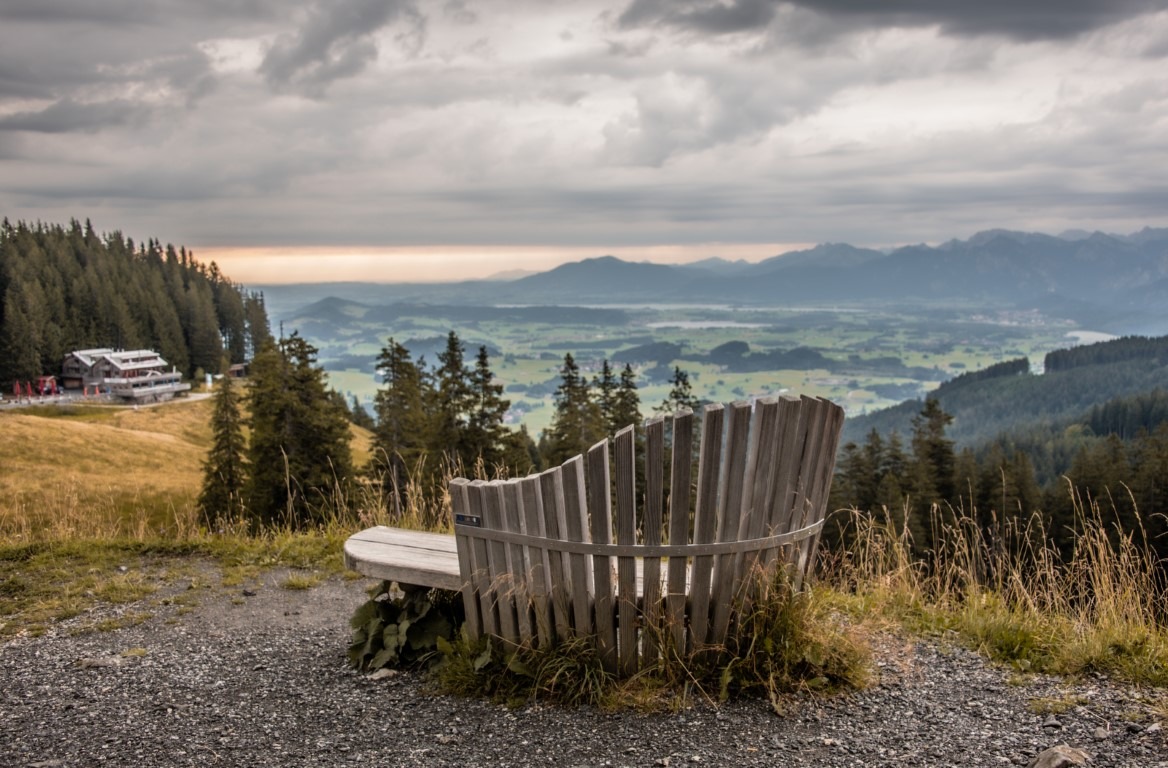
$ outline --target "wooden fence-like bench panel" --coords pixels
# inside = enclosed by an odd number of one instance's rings
[[[805,576],[821,527],[844,412],[836,405],[814,398],[784,398],[703,408],[695,492],[692,483],[694,415],[687,411],[645,423],[642,480],[638,488],[637,432],[631,427],[620,431],[610,445],[606,439],[561,466],[523,480],[451,484],[465,606],[477,613],[467,630],[493,636],[510,645],[540,645],[573,636],[593,638],[604,668],[627,677],[658,661],[663,652],[688,653],[722,644],[750,596],[744,586],[784,566],[797,582]]]
[[[645,460],[644,469],[645,485],[644,506],[642,512],[643,540],[647,546],[661,545],[664,521],[663,514],[664,488],[664,418],[658,417],[645,422]],[[646,666],[656,662],[660,649],[658,642],[661,637],[663,596],[662,589],[661,558],[648,556],[643,559],[643,580],[642,657]]]

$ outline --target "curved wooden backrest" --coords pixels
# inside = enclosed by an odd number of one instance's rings
[[[836,404],[818,398],[785,397],[704,407],[701,422],[695,488],[693,474],[694,415],[687,411],[646,421],[639,464],[635,428],[626,426],[611,443],[606,439],[560,466],[523,479],[487,482],[456,479],[450,485],[468,631],[474,638],[485,633],[512,644],[541,645],[572,636],[593,636],[606,668],[624,675],[634,674],[640,665],[655,663],[664,641],[682,654],[723,642],[746,595],[744,587],[753,575],[772,575],[777,567],[788,567],[797,583],[806,575],[822,526],[844,412]],[[644,479],[638,489],[638,466]]]

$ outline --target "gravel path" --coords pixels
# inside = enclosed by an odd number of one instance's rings
[[[867,691],[831,702],[800,701],[786,717],[775,716],[764,702],[750,701],[657,715],[558,709],[537,705],[512,711],[486,702],[430,695],[421,676],[406,673],[377,681],[350,671],[344,662],[348,618],[369,584],[333,580],[305,593],[278,589],[279,574],[270,574],[243,599],[239,590],[213,592],[192,612],[180,616],[174,606],[133,606],[101,609],[104,616],[148,610],[155,616],[136,627],[71,635],[70,626],[93,622],[93,615],[67,622],[49,636],[13,639],[0,646],[0,766],[370,766],[681,765],[956,766],[1024,765],[1042,749],[1064,742],[1093,755],[1089,765],[1168,768],[1167,729],[1158,722],[1166,707],[1162,693],[1142,691],[1096,679],[1072,685],[1045,678],[1010,685],[1007,674],[963,650],[888,640],[877,651],[882,681]],[[1055,715],[1031,711],[1035,702],[1071,702],[1069,710]]]

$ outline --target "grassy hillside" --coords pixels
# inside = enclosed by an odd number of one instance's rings
[[[211,436],[209,428],[210,400],[180,402],[141,410],[90,407],[25,409],[0,413],[0,429],[6,438],[0,444],[0,537],[39,538],[52,529],[64,529],[82,535],[114,527],[127,535],[139,526],[162,529],[193,523],[193,502],[201,482],[201,464]]]
[[[169,536],[196,527],[199,518],[193,505],[202,483],[202,464],[211,439],[210,425],[211,400],[183,400],[156,407],[135,409],[90,406],[32,408],[0,412],[0,512],[0,540],[24,541],[79,536],[138,535],[148,530]],[[358,465],[368,460],[372,435],[365,430],[353,427],[353,454]]]

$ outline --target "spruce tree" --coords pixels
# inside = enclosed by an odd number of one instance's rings
[[[607,358],[602,361],[601,373],[593,378],[592,385],[596,402],[600,410],[609,437],[612,438],[623,425],[619,425],[616,420],[615,409],[618,384],[617,378]]]
[[[908,523],[917,551],[931,550],[936,546],[934,521],[932,515],[934,505],[944,508],[956,502],[956,458],[953,441],[945,437],[945,430],[954,417],[944,411],[935,398],[928,398],[919,414],[913,420],[912,450],[913,458],[910,467],[913,507],[909,515]]]
[[[446,347],[438,356],[439,365],[434,372],[434,381],[428,409],[433,421],[429,434],[431,450],[452,468],[460,465],[473,464],[474,458],[467,443],[467,427],[474,400],[470,384],[470,372],[464,362],[464,345],[452,329],[448,334]]]
[[[352,476],[349,426],[343,411],[328,394],[324,371],[316,365],[316,349],[294,333],[277,345],[269,344],[254,358],[248,402],[251,413],[251,435],[248,454],[252,471],[248,488],[249,512],[260,525],[286,523],[296,528],[304,528],[320,521],[338,485],[345,485]]]
[[[585,451],[606,435],[604,421],[599,407],[592,397],[589,385],[582,375],[572,355],[567,353],[561,368],[561,382],[554,395],[555,413],[543,440],[544,464],[554,466]]]
[[[487,469],[496,467],[504,462],[502,443],[507,432],[504,423],[504,417],[510,406],[510,401],[502,398],[504,386],[494,382],[494,376],[490,369],[488,352],[485,346],[480,346],[470,378],[470,387],[472,406],[468,421],[465,440],[466,459],[470,462],[481,460]]]
[[[610,435],[629,425],[636,425],[639,429],[642,425],[643,417],[640,411],[640,399],[636,382],[636,375],[631,365],[627,363],[621,372],[614,396],[611,415],[608,426]]]
[[[212,427],[212,445],[203,466],[204,476],[202,490],[198,500],[199,506],[208,525],[218,528],[221,522],[235,520],[243,511],[243,501],[247,478],[245,458],[247,446],[243,433],[243,420],[240,413],[239,398],[230,376],[223,376],[217,384],[213,399]]]
[[[390,337],[381,351],[375,366],[382,379],[382,386],[374,396],[374,406],[377,422],[374,432],[373,454],[371,468],[389,491],[399,512],[407,491],[407,479],[415,472],[423,472],[424,468],[419,465],[426,451],[431,419],[426,410],[426,404],[430,397],[426,390],[426,380],[419,366],[412,361],[409,350]]]
[[[668,415],[683,409],[688,409],[697,413],[700,407],[700,401],[693,393],[688,373],[675,365],[673,374],[669,382],[671,386],[670,392],[656,411]]]

